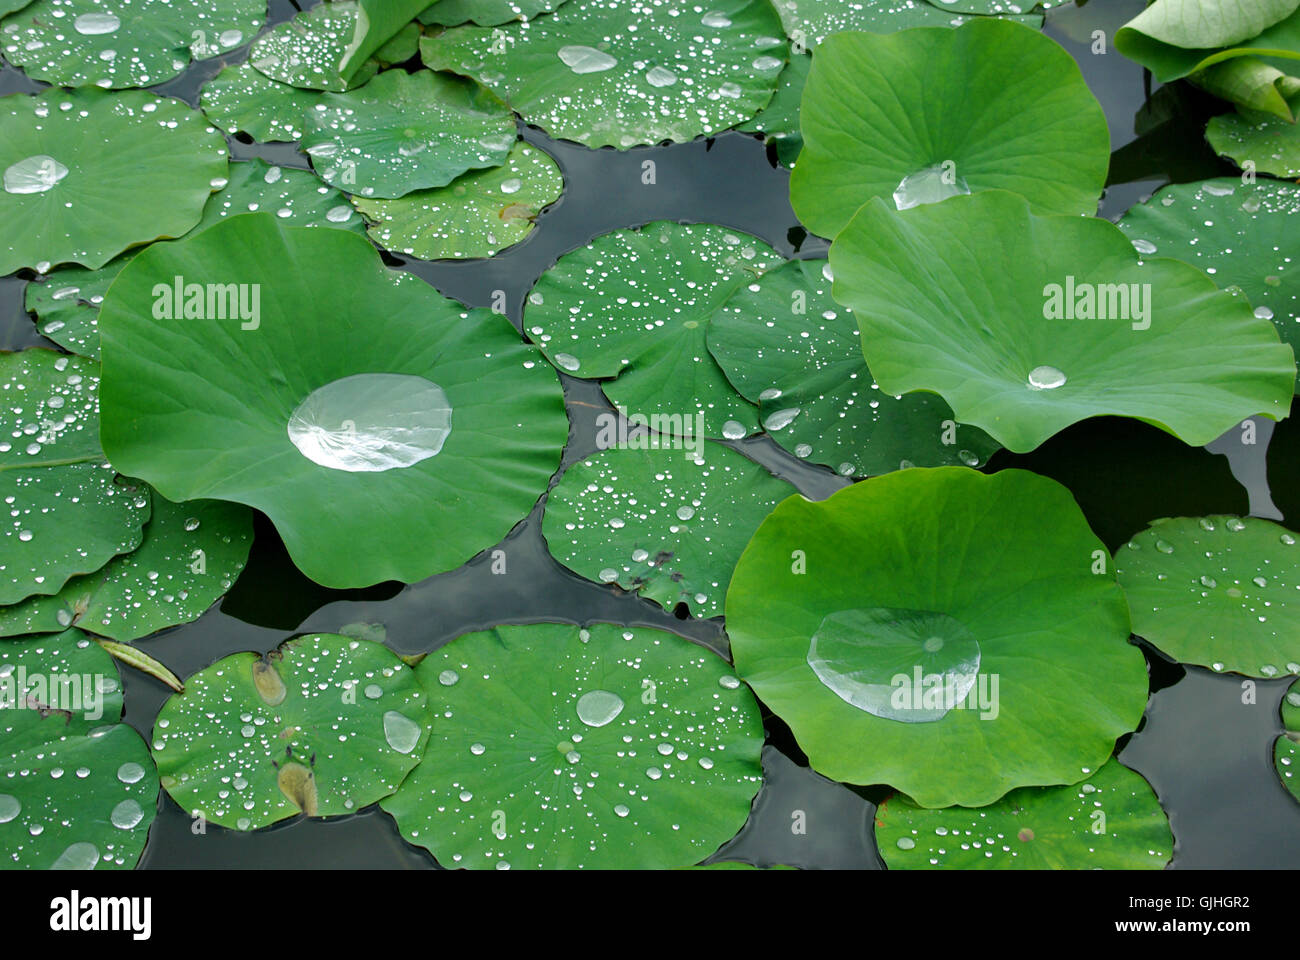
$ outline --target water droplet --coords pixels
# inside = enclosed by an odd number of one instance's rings
[[[51,870],[92,870],[100,859],[99,852],[93,844],[86,842],[76,842],[67,847],[51,866]]]
[[[1154,255],[1157,251],[1156,244],[1141,238],[1132,240],[1132,245],[1136,251],[1144,255]]]
[[[1202,575],[1200,578],[1200,582],[1204,587],[1213,589],[1213,588],[1217,587],[1217,581],[1211,577]]]
[[[1162,539],[1157,539],[1155,546],[1158,551],[1167,554],[1172,554],[1174,551],[1174,547],[1166,541]]]
[[[566,353],[557,353],[555,356],[555,362],[564,369],[568,371],[576,371],[580,366],[580,361],[573,355]]]
[[[408,754],[412,752],[418,744],[422,731],[420,725],[396,711],[387,711],[383,717],[383,726],[385,739],[392,748],[399,753]]]
[[[766,417],[762,423],[766,431],[775,432],[785,428],[800,414],[800,408],[785,408],[774,412]]]
[[[558,54],[559,58],[576,74],[586,74],[606,71],[616,66],[618,62],[616,58],[604,52],[591,47],[582,45],[567,45],[559,49]]]
[[[701,19],[702,25],[712,28],[719,29],[725,28],[732,25],[731,19],[724,13],[720,11],[711,11],[704,14]]]
[[[51,189],[69,173],[69,168],[48,155],[34,155],[14,163],[5,170],[3,177],[3,186],[6,193],[22,195],[42,193]]]
[[[439,683],[444,686],[451,686],[456,684],[460,678],[458,673],[454,670],[448,669],[443,671],[438,675]]]
[[[661,66],[655,66],[646,73],[646,79],[649,84],[657,88],[661,88],[675,84],[678,79],[675,73]]]
[[[287,426],[288,438],[305,457],[320,466],[351,472],[376,472],[408,467],[438,454],[451,431],[452,409],[444,391],[438,385],[418,376],[391,374],[360,374],[333,381],[313,391],[292,413]]]
[[[116,805],[111,814],[110,819],[114,826],[120,829],[131,829],[140,823],[143,818],[143,811],[139,804],[136,800],[128,798]]]
[[[679,519],[684,521],[692,519],[695,513],[694,508],[688,505],[682,505],[676,509],[676,515]]]
[[[32,531],[24,529],[19,532],[18,537],[20,541],[27,542],[33,540],[33,535]]]
[[[485,754],[485,748],[483,744],[479,743],[473,743],[470,748],[472,754],[478,756]]]
[[[897,840],[896,844],[899,849],[906,850],[914,849],[916,845],[915,840],[909,837],[901,837]]]
[[[0,794],[0,823],[6,823],[16,818],[21,811],[22,807],[21,802],[14,796],[7,794]]]
[[[326,213],[326,217],[330,222],[339,223],[345,222],[351,218],[353,211],[352,207],[347,204],[342,204],[332,208]]]
[[[1255,307],[1254,314],[1257,318],[1267,320],[1272,320],[1274,316],[1273,310],[1266,306]]]
[[[781,60],[777,58],[769,56],[764,56],[755,59],[752,64],[753,68],[759,72],[768,72],[779,69],[783,65]]]
[[[630,812],[629,808],[623,804],[618,804],[613,808],[616,815],[622,818],[627,817]]]
[[[601,727],[613,721],[624,709],[624,701],[617,694],[603,690],[593,690],[585,693],[579,698],[576,707],[578,717],[586,725],[592,727]]]
[[[740,685],[739,679],[733,676],[725,675],[719,678],[719,685],[727,689],[737,689]]]
[[[90,36],[110,34],[118,30],[120,26],[120,20],[115,14],[103,12],[92,12],[82,14],[74,19],[74,29],[80,34]]]
[[[140,764],[133,762],[128,762],[121,765],[117,772],[117,778],[122,782],[128,784],[133,784],[141,780],[145,774],[145,770]]]
[[[893,194],[893,198],[897,209],[901,211],[925,204],[937,203],[954,196],[970,194],[970,190],[964,178],[956,176],[951,169],[943,164],[936,164],[908,175],[901,180]]]
[[[746,435],[747,431],[744,425],[734,420],[729,420],[724,423],[722,430],[722,434],[725,439],[734,440],[743,439]]]
[[[365,697],[372,700],[379,699],[382,695],[382,688],[377,684],[372,683],[366,685],[363,692]]]
[[[1031,370],[1028,376],[1028,385],[1035,390],[1048,390],[1058,388],[1066,383],[1067,379],[1065,374],[1057,368],[1049,365],[1042,365]]]

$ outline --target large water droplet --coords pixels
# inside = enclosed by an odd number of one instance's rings
[[[1028,386],[1035,390],[1049,390],[1058,388],[1067,382],[1067,377],[1062,371],[1055,367],[1048,365],[1041,365],[1031,370],[1028,376]]]
[[[387,711],[383,717],[383,726],[385,738],[389,745],[399,753],[408,754],[414,750],[418,743],[422,732],[420,725],[396,711]]]
[[[127,784],[132,784],[137,782],[143,778],[145,774],[144,768],[140,764],[133,762],[128,762],[121,765],[117,772],[117,776],[120,781]]]
[[[51,189],[70,172],[68,168],[48,155],[34,155],[19,161],[6,168],[3,177],[3,187],[6,192],[20,195],[42,193]]]
[[[618,62],[616,58],[604,52],[588,46],[578,45],[568,45],[559,49],[558,54],[559,58],[576,74],[586,74],[606,71],[616,66]]]
[[[976,684],[981,654],[977,640],[965,625],[944,613],[908,609],[872,608],[837,611],[825,617],[812,637],[806,660],[820,681],[845,702],[874,716],[906,722],[930,722],[938,720],[963,701]]]
[[[906,176],[902,179],[892,195],[897,209],[901,211],[925,204],[936,203],[954,196],[971,194],[965,179],[955,175],[951,168],[941,164],[936,164]]]
[[[646,73],[646,79],[649,84],[657,88],[661,88],[675,84],[678,78],[675,73],[661,66],[655,66]]]
[[[100,857],[98,850],[93,844],[86,842],[76,842],[67,847],[51,866],[51,870],[92,870],[98,862]]]
[[[724,13],[720,11],[710,11],[701,18],[702,25],[717,29],[725,28],[732,25],[731,19]]]
[[[90,12],[78,16],[74,21],[74,29],[80,34],[90,36],[110,34],[118,30],[120,26],[120,20],[115,14],[104,12]]]
[[[611,722],[620,714],[624,707],[624,702],[621,697],[612,692],[604,690],[593,690],[585,693],[579,698],[576,708],[579,719],[588,726],[601,727]]]
[[[287,428],[289,439],[306,458],[324,467],[352,472],[377,472],[407,467],[438,454],[451,431],[452,409],[443,388],[421,377],[395,374],[360,374],[336,380],[313,391],[292,413]]]
[[[119,803],[113,810],[111,814],[111,821],[116,828],[128,830],[133,828],[143,820],[143,811],[139,804],[136,800],[129,798]]]
[[[20,801],[14,796],[7,794],[0,794],[0,823],[6,823],[13,820],[21,812],[22,806]]]

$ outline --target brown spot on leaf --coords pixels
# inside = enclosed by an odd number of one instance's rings
[[[317,816],[317,789],[313,771],[306,766],[295,762],[288,762],[279,768],[277,780],[279,788],[286,798],[296,805],[307,816]]]

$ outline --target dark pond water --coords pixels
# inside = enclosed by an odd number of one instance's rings
[[[728,646],[720,621],[682,620],[650,603],[574,577],[550,558],[540,534],[540,506],[502,542],[510,557],[508,576],[491,576],[485,554],[454,571],[412,585],[386,584],[363,590],[331,591],[306,580],[291,564],[271,525],[260,517],[251,562],[225,599],[196,622],[152,636],[141,645],[183,677],[238,650],[268,651],[296,634],[334,631],[357,621],[384,623],[391,647],[404,654],[432,650],[463,633],[505,621],[609,621],[669,629],[725,654]],[[525,129],[523,135],[559,161],[567,189],[526,242],[489,261],[432,263],[389,259],[467,305],[488,306],[494,290],[504,290],[516,325],[523,297],[539,275],[562,254],[603,233],[661,218],[711,222],[755,234],[788,256],[821,256],[826,244],[804,235],[787,203],[788,174],[773,165],[760,141],[736,133],[687,144],[628,151],[590,150]],[[1280,785],[1272,766],[1272,743],[1281,730],[1277,708],[1289,680],[1258,681],[1257,704],[1242,704],[1241,678],[1174,664],[1148,649],[1152,695],[1142,727],[1123,744],[1120,758],[1152,782],[1177,837],[1173,867],[1288,867],[1300,860],[1300,807]],[[1274,424],[1260,419],[1255,446],[1243,446],[1235,429],[1205,449],[1195,449],[1138,422],[1108,419],[1077,424],[1030,455],[999,454],[987,469],[1021,466],[1053,477],[1071,488],[1100,537],[1113,549],[1157,516],[1246,512],[1279,520],[1264,464]],[[1205,117],[1222,108],[1195,96],[1182,96],[1183,117],[1148,129],[1143,70],[1108,48],[1115,29],[1145,6],[1143,0],[1092,0],[1050,13],[1046,31],[1072,52],[1107,113],[1114,156],[1101,214],[1114,219],[1161,184],[1235,174],[1202,141]],[[784,724],[767,716],[766,778],[746,828],[720,851],[717,858],[814,868],[881,868],[870,821],[887,788],[848,788],[813,773]],[[376,808],[331,821],[295,820],[248,835],[210,826],[205,836],[192,835],[189,817],[163,792],[141,866],[164,868],[343,868],[436,867],[430,855],[402,840],[390,819]],[[846,482],[831,472],[802,463],[762,438],[734,445],[813,497],[825,497]],[[564,376],[571,426],[565,465],[594,452],[597,413],[610,409],[596,386]],[[22,307],[24,277],[0,278],[0,349],[45,343]],[[147,737],[168,690],[151,678],[124,668],[127,721]],[[1273,466],[1279,504],[1293,510],[1300,440],[1289,424],[1277,432],[1290,458]],[[291,146],[235,143],[231,154],[306,168],[306,158]],[[198,65],[156,91],[196,102],[198,86],[220,69],[220,61]],[[0,95],[39,87],[10,68],[0,69]],[[271,0],[273,24],[310,4]],[[641,184],[643,160],[657,163],[656,185]],[[803,811],[807,833],[791,833],[793,811]],[[1095,30],[1104,31],[1108,53],[1092,53]]]

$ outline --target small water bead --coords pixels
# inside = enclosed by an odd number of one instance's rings
[[[383,727],[385,739],[394,750],[402,754],[410,754],[418,744],[422,733],[420,725],[397,711],[387,711],[383,717]]]
[[[73,25],[76,32],[88,36],[96,36],[110,34],[116,32],[121,24],[120,20],[115,14],[104,12],[92,12],[82,14],[76,17]]]
[[[1217,587],[1217,581],[1211,577],[1202,575],[1200,578],[1200,583],[1205,587],[1213,589],[1213,588]]]
[[[646,550],[638,548],[632,552],[631,559],[636,563],[641,563],[646,561],[649,557],[649,552]]]
[[[616,581],[618,578],[618,571],[612,568],[604,568],[598,573],[599,579],[603,582],[608,583]]]
[[[914,849],[916,845],[915,840],[909,837],[900,837],[896,844],[899,849],[906,850]]]
[[[119,803],[112,811],[110,818],[113,825],[119,829],[131,829],[140,823],[144,816],[142,808],[136,800],[128,798]]]
[[[711,758],[703,757],[698,760],[699,765],[702,769],[709,770],[714,767],[714,762]]]
[[[513,194],[519,191],[522,187],[522,180],[519,178],[511,178],[501,182],[500,189],[503,194]]]
[[[1132,245],[1137,252],[1144,255],[1154,255],[1157,251],[1156,244],[1141,238],[1132,240]]]
[[[1275,317],[1273,312],[1268,306],[1260,306],[1254,309],[1254,314],[1258,319],[1271,320]]]
[[[1216,528],[1215,522],[1208,518],[1200,518],[1198,521],[1199,526],[1208,532],[1213,532]]]
[[[1246,525],[1244,521],[1239,518],[1234,517],[1225,521],[1225,526],[1229,531],[1238,532],[1245,529]]]
[[[1155,546],[1158,551],[1167,554],[1171,554],[1175,551],[1173,545],[1162,539],[1157,539]]]
[[[145,770],[140,764],[133,762],[128,762],[121,765],[117,772],[117,777],[122,783],[129,784],[133,784],[140,781],[145,776]]]
[[[576,74],[580,75],[607,71],[617,65],[617,59],[609,54],[589,46],[579,45],[566,45],[558,50],[557,54],[560,60]]]
[[[739,679],[733,676],[725,675],[720,678],[718,682],[721,687],[728,689],[737,689],[740,685]]]
[[[3,187],[6,192],[17,195],[26,195],[42,193],[50,190],[68,175],[70,169],[49,155],[34,155],[19,161],[6,168],[3,177]],[[39,264],[38,272],[44,274],[49,268],[49,264]]]
[[[364,689],[364,696],[369,699],[379,699],[382,695],[382,689],[378,684],[370,683]]]
[[[580,361],[573,355],[566,353],[557,353],[555,356],[555,362],[564,369],[571,372],[579,369],[580,365]]]
[[[675,751],[672,745],[668,743],[659,743],[656,748],[659,753],[664,756],[669,756]]]
[[[616,815],[622,818],[627,817],[630,812],[629,808],[623,804],[618,804],[613,808]]]
[[[1058,388],[1067,382],[1067,377],[1062,371],[1055,367],[1048,365],[1041,365],[1031,370],[1028,376],[1028,384],[1031,389],[1038,390],[1049,390]]]
[[[485,754],[485,746],[481,743],[475,743],[471,745],[470,750],[473,755],[478,756]]]
[[[577,700],[576,711],[579,719],[589,727],[601,727],[613,721],[624,710],[624,702],[619,695],[605,690],[593,690],[585,693]]]

